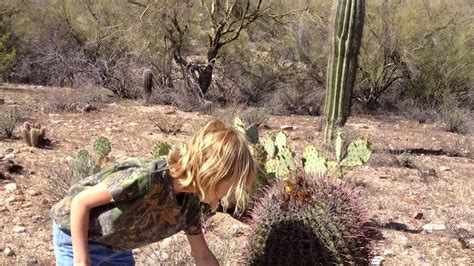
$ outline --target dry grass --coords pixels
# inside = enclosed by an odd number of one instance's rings
[[[474,148],[471,140],[467,137],[462,137],[464,138],[460,138],[456,139],[453,143],[445,143],[442,148],[442,149],[448,156],[457,157],[462,157],[473,158],[474,152]]]
[[[232,125],[234,118],[239,115],[238,114],[242,112],[242,111],[241,107],[237,106],[226,106],[228,107],[215,109],[212,114],[212,116],[222,121],[228,125]]]
[[[241,117],[247,126],[255,125],[258,127],[264,124],[268,120],[269,116],[269,112],[266,108],[260,107],[249,107],[242,113]]]
[[[102,104],[110,101],[109,96],[102,90],[98,88],[94,87],[87,87],[83,88],[78,88],[74,89],[64,88],[60,88],[52,89],[48,95],[45,102],[45,111],[50,112],[70,112],[79,111],[84,108],[88,105],[95,109],[100,108]]]
[[[165,115],[159,112],[156,112],[153,116],[152,120],[153,120],[154,125],[159,129],[161,133],[175,135],[181,132],[182,132],[182,128],[184,123],[183,121],[174,116]]]
[[[468,129],[466,125],[466,111],[460,108],[455,107],[454,109],[450,110],[443,111],[441,114],[441,119],[446,130],[450,132],[464,134],[468,133]]]

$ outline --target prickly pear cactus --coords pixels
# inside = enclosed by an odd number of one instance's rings
[[[154,158],[158,159],[159,158],[166,158],[168,155],[171,149],[171,146],[165,142],[163,141],[157,141],[150,152],[153,157]]]
[[[111,151],[112,148],[111,143],[107,138],[101,136],[93,141],[93,149],[96,157],[97,165],[101,165],[103,161]]]
[[[348,145],[347,151],[343,149],[343,140],[340,132],[338,132],[334,144],[336,161],[330,160],[319,154],[314,146],[310,146],[306,147],[303,153],[302,160],[303,166],[305,173],[319,176],[326,175],[330,175],[339,178],[343,177],[345,172],[345,168],[350,167],[363,165],[365,163],[370,159],[372,153],[371,148],[371,143],[365,139],[358,139]]]
[[[273,158],[276,154],[276,149],[274,141],[274,134],[270,133],[265,136],[263,143],[264,148],[267,154],[268,158]]]
[[[233,127],[242,133],[246,136],[248,141],[252,144],[258,144],[259,142],[259,135],[258,128],[255,124],[247,128],[242,120],[238,117],[236,117],[233,122]]]
[[[247,129],[245,134],[246,134],[248,141],[252,144],[258,144],[259,142],[259,136],[258,129],[256,125],[253,125]]]
[[[282,147],[278,152],[277,157],[278,165],[275,173],[277,178],[282,178],[286,177],[297,170],[294,161],[294,153],[287,147]]]
[[[274,174],[278,178],[285,178],[295,172],[296,172],[296,166],[294,162],[294,152],[290,150],[287,146],[287,137],[285,133],[280,131],[268,134],[265,136],[263,146],[266,152],[267,156],[267,161],[265,164],[266,172]]]
[[[300,176],[286,180],[280,180],[267,189],[261,201],[257,202],[251,213],[251,221],[252,233],[249,237],[250,251],[249,265],[363,265],[367,264],[372,247],[373,240],[377,232],[358,200],[350,188],[341,183],[329,178],[304,177]]]
[[[265,150],[261,144],[258,144],[256,145],[249,146],[250,151],[254,160],[256,164],[257,171],[256,175],[256,179],[257,187],[260,187],[267,184],[269,180],[274,178],[266,171],[266,165],[265,167],[267,155]]]
[[[277,148],[286,147],[287,145],[287,136],[284,132],[280,131],[275,135],[275,138],[274,143]]]
[[[233,123],[234,128],[241,132],[241,133],[245,134],[245,126],[243,122],[239,117],[235,117]]]
[[[311,145],[307,146],[303,152],[302,161],[304,172],[311,175],[320,176],[324,175],[327,171],[327,159],[323,156],[319,154],[314,146]]]
[[[94,174],[100,171],[100,167],[94,163],[94,161],[88,150],[83,149],[78,152],[72,163],[71,169],[73,180],[80,180],[84,178]]]
[[[371,143],[367,140],[361,139],[357,139],[349,145],[346,153],[344,159],[342,159],[341,164],[341,165],[349,167],[352,166],[357,166],[362,165],[367,162],[370,158],[372,154],[371,147]]]

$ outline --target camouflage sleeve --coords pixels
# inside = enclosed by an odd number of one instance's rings
[[[107,187],[111,193],[112,197],[115,202],[126,201],[147,194],[151,186],[150,181],[150,174],[148,170],[143,168],[137,167],[131,167],[114,173],[105,178],[102,182],[106,184]]]
[[[183,230],[186,235],[197,235],[202,233],[202,228],[201,215],[199,211],[199,214],[195,216],[193,220],[188,223],[186,227]]]

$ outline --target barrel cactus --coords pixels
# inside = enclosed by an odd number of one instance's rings
[[[362,36],[364,21],[364,16],[365,0],[334,0],[333,19],[331,34],[331,51],[328,64],[327,82],[325,106],[325,118],[326,122],[324,135],[327,142],[332,138],[334,127],[339,127],[344,125],[349,115],[353,84],[356,78],[357,62]]]
[[[280,180],[268,187],[262,200],[256,204],[253,210],[250,223],[253,229],[252,233],[249,237],[250,248],[249,265],[311,265],[352,264],[367,264],[372,248],[372,242],[377,233],[374,224],[370,222],[366,213],[360,204],[354,193],[350,188],[334,179],[305,176],[298,177],[285,180]]]
[[[31,123],[25,122],[22,134],[25,142],[29,146],[38,147],[43,143],[45,136],[45,129],[38,123]]]

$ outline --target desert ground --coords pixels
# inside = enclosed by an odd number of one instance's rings
[[[398,116],[387,114],[383,115],[357,115],[350,118],[346,126],[352,133],[370,139],[374,153],[368,164],[351,170],[342,178],[357,189],[361,200],[381,230],[383,237],[376,242],[372,262],[376,266],[380,261],[384,265],[474,265],[474,184],[473,133],[461,134],[446,132],[440,123],[421,123]],[[2,165],[0,179],[0,265],[52,265],[54,261],[49,210],[55,202],[44,190],[57,169],[65,169],[80,149],[90,148],[92,139],[99,136],[106,136],[112,143],[112,151],[105,163],[110,164],[128,157],[150,157],[150,148],[156,140],[164,140],[171,144],[176,144],[189,138],[194,131],[213,116],[196,112],[182,112],[171,106],[146,105],[140,100],[111,100],[100,104],[96,110],[86,111],[80,107],[68,112],[55,112],[48,109],[54,91],[59,88],[0,84],[0,99],[4,99],[3,106],[17,106],[22,117],[15,131],[15,138],[0,140],[0,157]],[[245,257],[246,238],[250,229],[246,224],[233,218],[229,214],[219,213],[212,217],[205,227],[207,239],[222,265],[240,265]],[[321,129],[324,117],[302,116],[270,116],[260,130],[260,134],[279,129],[284,125],[289,138],[289,144],[297,153],[301,153],[305,145],[312,144],[323,149]],[[138,264],[185,265],[192,263],[185,251],[183,236],[178,235],[150,247],[135,251]],[[35,148],[27,146],[21,138],[21,124],[24,120],[41,123],[46,129],[46,137],[52,141],[46,148]],[[154,122],[157,116],[165,117],[168,122],[182,124],[181,131],[175,134],[161,133]]]

